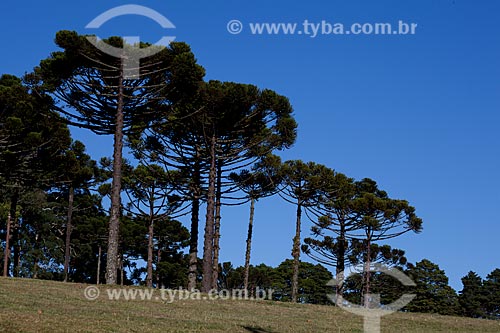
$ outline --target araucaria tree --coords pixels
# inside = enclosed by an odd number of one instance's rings
[[[282,181],[281,160],[278,156],[270,155],[265,157],[253,166],[251,170],[244,169],[239,173],[231,173],[229,179],[234,182],[239,189],[246,194],[247,198],[250,202],[250,210],[245,253],[244,280],[243,284],[245,292],[248,293],[248,287],[250,267],[250,262],[255,206],[256,201],[260,199],[271,195],[276,194]]]
[[[391,249],[386,246],[380,246],[374,242],[396,237],[410,231],[420,232],[422,228],[422,220],[416,216],[414,207],[404,200],[397,200],[389,198],[386,192],[378,189],[377,184],[372,179],[365,179],[356,182],[352,179],[340,174],[336,174],[329,188],[324,194],[320,206],[312,208],[312,220],[314,224],[312,231],[313,237],[305,240],[304,252],[314,259],[326,264],[335,266],[337,279],[343,281],[343,273],[347,265],[364,264],[363,294],[368,296],[370,289],[370,267],[372,262],[382,262],[394,265],[404,264],[406,259],[399,249]],[[342,296],[342,284],[336,289],[337,295]],[[368,306],[369,299],[365,296],[365,305]]]
[[[293,261],[293,271],[291,291],[292,302],[297,302],[299,269],[301,245],[301,232],[302,216],[303,210],[312,207],[318,206],[322,200],[323,193],[329,191],[329,185],[333,183],[334,171],[323,165],[312,162],[305,163],[299,160],[285,161],[283,168],[283,179],[284,189],[280,194],[286,201],[296,205],[296,212],[295,235],[293,239],[292,253]]]
[[[405,200],[390,199],[385,191],[379,190],[376,182],[370,179],[364,179],[356,184],[357,190],[357,198],[352,202],[353,208],[359,215],[359,219],[356,223],[356,229],[349,233],[349,237],[362,240],[364,241],[365,253],[364,284],[365,306],[368,307],[370,302],[368,295],[370,294],[370,274],[372,257],[371,252],[373,242],[385,240],[399,236],[410,231],[418,233],[422,230],[422,220],[416,216],[415,209]]]
[[[356,188],[354,180],[337,171],[332,179],[332,183],[328,185],[328,190],[324,192],[318,206],[311,207],[309,216],[312,221],[313,225],[311,229],[313,237],[306,238],[301,250],[311,258],[323,264],[335,267],[336,278],[339,282],[343,280],[344,271],[351,263],[348,259],[352,254],[351,240],[347,237],[347,233],[353,230],[357,227],[355,223],[358,215],[352,208],[351,202],[355,198],[356,192]],[[343,285],[341,282],[336,288],[336,294],[342,297]]]
[[[56,44],[64,50],[55,52],[47,59],[43,60],[35,71],[34,79],[41,80],[37,87],[38,91],[49,93],[54,100],[53,108],[65,116],[68,124],[89,129],[98,135],[114,135],[113,160],[113,169],[106,274],[106,283],[117,284],[117,260],[119,240],[119,224],[120,218],[123,139],[133,129],[139,129],[149,124],[159,110],[170,107],[176,98],[176,90],[192,77],[179,76],[179,71],[184,72],[188,69],[197,70],[196,62],[188,46],[182,43],[173,43],[167,48],[160,49],[152,56],[141,60],[140,68],[132,69],[124,67],[124,58],[118,58],[101,51],[109,47],[134,49],[117,36],[100,42],[102,47],[97,48],[88,38],[69,31],[62,31],[56,34]],[[132,76],[126,74],[126,70],[136,70],[138,75]]]
[[[150,288],[153,286],[153,264],[155,229],[156,225],[168,222],[181,205],[181,198],[174,193],[177,174],[172,171],[168,172],[159,166],[154,164],[139,164],[136,168],[130,171],[124,178],[124,185],[129,203],[123,208],[130,214],[134,216],[140,221],[145,221],[148,230],[147,232],[148,238],[146,268],[146,286]]]
[[[189,289],[195,286],[196,266],[196,251],[198,236],[198,218],[200,201],[206,201],[206,220],[204,232],[204,242],[202,291],[207,291],[217,287],[217,280],[221,211],[223,201],[235,186],[227,178],[229,174],[252,164],[274,150],[288,148],[294,143],[296,135],[296,123],[292,116],[292,108],[287,98],[269,90],[261,90],[254,86],[229,82],[210,81],[200,82],[196,96],[176,105],[169,116],[155,121],[143,138],[135,143],[135,147],[141,147],[148,152],[152,160],[159,160],[167,167],[178,169],[185,178],[186,192],[192,203],[192,217],[190,254]]]
[[[200,127],[204,128],[208,165],[207,209],[204,240],[203,271],[202,290],[207,291],[216,287],[218,265],[222,190],[224,173],[236,170],[252,163],[275,150],[287,148],[294,143],[296,136],[296,123],[292,116],[292,108],[287,98],[269,90],[260,90],[255,86],[229,82],[209,81],[203,88],[200,94],[205,115],[205,124]]]

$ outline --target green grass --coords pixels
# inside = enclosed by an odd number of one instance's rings
[[[332,306],[305,305],[264,301],[238,301],[178,300],[170,304],[162,300],[144,301],[112,301],[107,299],[106,286],[100,286],[101,295],[96,301],[87,301],[84,296],[84,290],[88,285],[26,279],[10,279],[0,278],[0,332],[181,332],[239,332],[248,333],[305,332],[309,333],[322,332],[362,332],[362,319]],[[500,332],[500,321],[492,321],[422,314],[411,314],[397,313],[382,318],[382,332]]]

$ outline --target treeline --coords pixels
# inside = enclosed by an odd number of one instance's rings
[[[139,68],[129,68],[130,63],[106,54],[95,43],[105,43],[134,52],[121,38],[114,37],[98,42],[70,31],[61,31],[56,36],[56,43],[60,48],[22,78],[6,75],[0,76],[0,205],[3,275],[80,282],[116,284],[143,284],[149,287],[200,289],[205,292],[221,288],[240,288],[248,291],[269,286],[279,292],[276,299],[296,302],[327,303],[325,284],[332,276],[323,266],[303,263],[300,258],[302,252],[320,263],[332,267],[337,279],[351,266],[363,266],[361,274],[336,287],[334,294],[368,301],[366,296],[385,285],[371,269],[373,263],[381,263],[410,272],[421,264],[409,265],[403,250],[391,248],[385,241],[408,232],[420,233],[423,223],[407,200],[393,199],[371,179],[356,180],[323,165],[299,160],[282,161],[276,152],[290,148],[296,140],[297,126],[289,100],[273,91],[246,84],[204,80],[205,72],[186,43],[175,43],[142,60]],[[278,196],[293,205],[297,217],[289,226],[296,232],[291,244],[292,259],[275,268],[250,265],[255,212],[259,201],[270,196]],[[226,205],[249,205],[248,223],[240,228],[247,236],[244,267],[233,269],[230,264],[219,262],[222,213]],[[84,128],[95,135],[113,135],[113,156],[95,161],[86,153],[84,143],[71,139],[68,125]],[[301,239],[305,222],[311,229],[311,238]],[[182,216],[189,216],[190,224],[188,229],[177,220]],[[124,149],[129,149],[131,160],[124,159]],[[485,308],[484,316],[492,317],[490,308]],[[486,280],[480,288],[491,288]],[[145,261],[145,267],[137,267],[139,261]],[[197,234],[200,226],[204,226],[202,235]],[[202,243],[204,253],[197,253]],[[422,307],[415,311],[431,311]]]
[[[450,285],[445,272],[437,264],[425,259],[414,264],[408,263],[394,268],[403,272],[415,282],[415,286],[407,287],[402,286],[400,281],[386,274],[376,273],[372,276],[372,294],[379,294],[381,305],[388,305],[397,300],[404,294],[415,294],[414,300],[400,311],[409,312],[432,313],[444,315],[463,316],[475,318],[494,319],[500,319],[500,269],[496,269],[489,273],[484,280],[474,272],[470,272],[462,278],[462,290],[457,293]],[[333,275],[323,265],[301,262],[300,267],[298,300],[303,303],[321,304],[330,305],[335,301],[335,290],[329,285]],[[274,290],[273,299],[277,301],[291,301],[291,282],[292,260],[286,260],[275,268],[267,266],[263,264],[250,268],[250,290],[254,291],[257,287],[266,291],[270,289]],[[345,279],[344,298],[354,304],[362,304],[363,280],[362,270],[352,270],[350,275]],[[244,267],[233,268],[230,263],[224,263],[221,267],[220,285],[227,289],[241,289]]]

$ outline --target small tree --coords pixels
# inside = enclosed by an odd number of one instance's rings
[[[462,277],[462,281],[463,287],[459,294],[459,303],[462,308],[463,314],[466,316],[474,318],[486,318],[486,313],[487,295],[485,292],[482,278],[474,272],[470,271],[466,276]]]
[[[486,309],[487,315],[491,318],[496,319],[500,319],[500,269],[495,269],[489,274],[487,276],[484,282],[484,289],[487,296],[486,301]]]
[[[74,207],[72,218],[71,245],[71,252],[69,268],[69,276],[73,282],[90,283],[102,283],[101,276],[104,277],[105,269],[104,265],[100,265],[100,261],[105,257],[105,252],[107,240],[106,231],[107,222],[109,218],[102,206],[102,197],[97,194],[93,194],[81,189],[75,190]],[[56,193],[52,194],[56,196],[53,200],[58,202],[61,209],[61,214],[63,220],[64,218],[67,205],[67,197]]]
[[[68,282],[69,269],[71,253],[71,234],[73,230],[73,219],[75,191],[82,191],[89,195],[90,189],[98,181],[99,173],[99,169],[96,162],[85,152],[85,147],[83,143],[79,141],[74,141],[66,152],[57,162],[60,169],[60,175],[57,181],[63,188],[62,192],[67,198],[66,228],[65,237],[64,266],[63,270],[64,278],[64,282]]]
[[[460,308],[456,292],[448,285],[448,278],[443,270],[440,269],[439,266],[426,259],[424,259],[408,269],[406,273],[416,284],[415,290],[411,292],[416,294],[415,299],[404,308],[408,311],[414,312],[435,313],[446,315],[456,315],[460,313]]]
[[[370,277],[370,289],[371,293],[380,295],[380,300],[381,304],[389,304],[399,299],[403,294],[405,289],[397,279],[383,272],[373,272]],[[403,250],[394,248],[388,245],[384,245],[380,246],[374,243],[371,246],[370,252],[371,256],[370,263],[378,263],[403,271],[407,266],[407,259]],[[364,275],[364,264],[360,274],[353,274],[343,280],[342,293],[345,291],[345,298],[354,303],[363,302],[364,284],[365,286]],[[348,263],[351,265],[359,265],[364,263],[366,259],[366,248],[363,241],[356,240],[352,240],[351,245],[351,253],[348,257]]]
[[[190,235],[189,230],[183,226],[180,222],[172,219],[169,219],[156,226],[155,235],[157,245],[156,262],[156,278],[157,288],[173,288],[186,287],[187,281],[188,256],[184,254],[184,249],[189,245]]]
[[[297,282],[298,287],[296,296],[299,303],[322,304],[329,304],[328,296],[329,288],[327,284],[333,277],[331,273],[323,266],[319,264],[313,264],[305,262],[300,262],[299,274]],[[293,293],[293,272],[294,260],[286,260],[274,269],[275,273],[273,277],[274,299],[282,301],[288,301],[293,300],[292,291]]]
[[[167,172],[157,165],[146,165],[140,164],[134,169],[129,171],[124,178],[124,188],[129,200],[125,208],[129,213],[135,215],[137,219],[146,221],[148,238],[147,255],[146,286],[150,288],[153,286],[153,265],[155,229],[155,225],[168,221],[181,205],[180,197],[174,194],[175,188],[176,176],[175,172]]]

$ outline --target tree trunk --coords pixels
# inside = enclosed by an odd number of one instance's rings
[[[11,220],[11,213],[9,212],[8,214],[6,230],[6,234],[4,256],[3,277],[8,277],[9,273],[9,268],[10,248],[10,240]]]
[[[16,192],[11,198],[10,215],[11,213],[11,233],[12,243],[11,247],[14,249],[13,254],[13,270],[12,274],[14,278],[19,276],[20,257],[19,234],[20,225],[19,225],[16,214],[17,214],[17,209],[18,195]]]
[[[365,283],[364,290],[364,306],[367,308],[371,307],[370,306],[371,301],[369,296],[370,292],[370,285],[371,271],[370,273],[371,265],[371,244],[370,237],[368,237],[366,241],[367,242],[366,257],[366,261],[364,267],[364,272],[365,278],[364,285]]]
[[[254,213],[255,201],[255,200],[252,196],[251,200],[250,209],[250,215],[249,220],[247,237],[246,244],[245,264],[244,277],[244,287],[245,293],[248,297],[248,290],[249,270],[250,264],[251,248],[253,228]]]
[[[19,243],[19,235],[20,223],[17,219],[17,218],[13,220],[14,222],[14,227],[12,230],[12,234],[13,256],[13,276],[15,277],[19,277],[20,263],[20,253],[21,251]]]
[[[65,249],[64,270],[64,282],[68,281],[69,270],[70,256],[71,232],[72,232],[72,215],[73,211],[74,193],[74,188],[71,184],[69,188],[68,205],[67,219],[66,228]]]
[[[33,274],[33,279],[38,279],[38,258],[36,257],[34,261]]]
[[[192,195],[193,197],[192,201],[191,220],[191,227],[189,257],[188,286],[188,290],[192,290],[196,289],[197,280],[198,272],[198,239],[199,219],[200,197],[201,193],[200,184],[200,170],[198,161],[195,162],[192,182],[193,181]],[[197,149],[197,154],[196,158],[199,159],[198,146]]]
[[[117,283],[117,269],[119,234],[119,229],[121,205],[121,187],[122,165],[123,138],[124,116],[124,100],[123,102],[124,95],[123,72],[124,72],[123,61],[122,62],[119,75],[118,90],[118,103],[116,113],[116,124],[114,138],[113,169],[113,175],[111,193],[111,202],[109,228],[106,273],[106,283],[112,285]]]
[[[97,269],[97,273],[96,284],[99,285],[100,283],[100,277],[101,263],[102,249],[101,245],[99,245],[98,252],[98,258]]]
[[[150,192],[149,201],[149,207],[148,240],[147,263],[147,267],[146,286],[151,289],[153,285],[153,261],[154,239],[154,204],[155,200],[154,195],[157,188],[153,185]]]
[[[147,274],[146,283],[148,288],[152,288],[153,284],[153,246],[154,248],[153,240],[153,236],[154,228],[153,221],[150,221],[149,227],[148,230],[148,253],[147,270]]]
[[[156,288],[159,289],[161,288],[161,278],[159,269],[161,261],[161,250],[160,246],[158,246],[157,255],[157,263],[156,268],[157,266],[156,275],[156,284],[157,282]]]
[[[153,255],[154,245],[153,241],[154,233],[154,220],[153,211],[154,207],[150,204],[150,211],[148,231],[148,242],[147,265],[147,270],[146,285],[148,288],[152,288],[153,284]]]
[[[336,289],[336,297],[343,297],[344,284],[345,280],[344,276],[345,266],[346,241],[345,234],[346,234],[345,227],[345,222],[340,220],[340,230],[338,240],[337,262],[336,269],[336,278],[338,283]]]
[[[211,161],[209,175],[209,183],[207,197],[207,206],[206,221],[204,233],[204,243],[203,266],[202,292],[209,292],[212,287],[213,269],[213,251],[214,229],[214,210],[215,206],[216,176],[216,165],[215,144],[216,140],[214,134],[211,139],[210,146],[211,146],[210,151]]]
[[[38,277],[38,263],[39,259],[38,254],[38,244],[39,234],[36,234],[35,236],[34,253],[35,251],[33,270],[33,279],[37,279]]]
[[[217,289],[218,287],[219,259],[220,245],[220,232],[221,210],[222,181],[221,179],[222,175],[222,170],[221,165],[217,165],[217,181],[215,209],[214,233],[213,252],[213,270],[212,285],[212,289]]]
[[[293,302],[297,302],[298,286],[298,282],[300,258],[300,246],[301,238],[300,240],[301,232],[301,217],[302,211],[301,207],[302,203],[300,198],[297,203],[297,210],[296,229],[296,233],[294,238],[292,254],[293,256],[293,265],[292,288],[292,293],[291,297]]]
[[[199,209],[200,203],[199,198],[195,197],[192,202],[191,225],[191,233],[190,244],[189,261],[188,284],[188,290],[196,289],[197,276],[198,266],[198,249],[197,251],[198,243],[198,238],[199,216]]]

